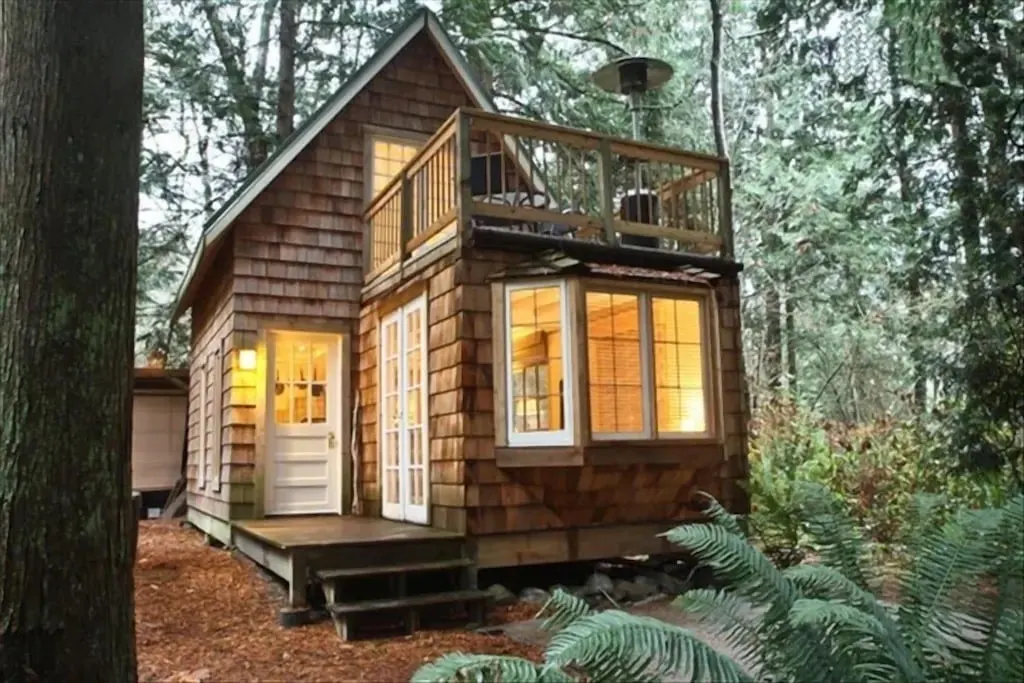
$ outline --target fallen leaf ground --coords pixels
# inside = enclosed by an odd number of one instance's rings
[[[140,681],[148,682],[281,681],[406,681],[419,666],[445,653],[456,651],[539,657],[536,646],[516,643],[505,637],[479,634],[462,630],[420,631],[413,635],[342,643],[329,622],[285,630],[276,623],[280,589],[247,561],[231,553],[206,546],[200,534],[169,522],[144,522],[140,525],[136,582],[136,622]],[[505,622],[531,617],[536,607],[515,606],[490,614],[490,622]]]

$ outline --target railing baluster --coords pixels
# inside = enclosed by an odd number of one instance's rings
[[[608,140],[603,140],[599,143],[598,152],[599,195],[600,201],[601,221],[604,231],[604,239],[609,244],[615,244],[615,230],[613,208],[613,199],[614,189],[612,179],[612,159],[611,148]]]

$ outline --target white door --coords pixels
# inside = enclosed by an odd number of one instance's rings
[[[429,523],[429,463],[428,452],[426,299],[422,296],[382,319],[380,329],[380,415],[381,429],[380,442],[382,515],[388,518],[423,524]]]
[[[268,386],[265,514],[294,514],[341,513],[341,400],[342,390],[341,339],[338,335],[286,332],[274,332],[268,340]]]

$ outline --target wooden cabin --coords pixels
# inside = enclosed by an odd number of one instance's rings
[[[747,412],[740,343],[738,264],[733,258],[726,160],[499,114],[434,15],[424,10],[399,31],[227,199],[206,227],[177,299],[176,316],[191,310],[192,340],[189,429],[189,521],[223,543],[233,545],[290,582],[292,607],[302,610],[308,581],[322,583],[329,600],[343,606],[341,582],[367,573],[402,574],[424,567],[460,567],[462,597],[475,595],[475,569],[661,552],[668,548],[656,534],[700,514],[696,491],[707,491],[734,509],[743,509]]]
[[[188,369],[167,369],[160,367],[134,368],[133,395],[132,463],[132,489],[141,494],[143,510],[164,508],[169,491],[177,484],[181,474],[187,410],[189,375]]]

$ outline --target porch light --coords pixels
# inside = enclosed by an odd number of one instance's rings
[[[238,349],[238,366],[240,370],[255,370],[257,367],[257,352],[255,349],[247,348]]]

